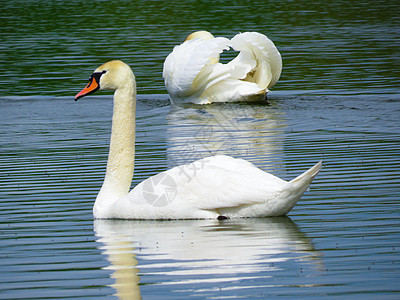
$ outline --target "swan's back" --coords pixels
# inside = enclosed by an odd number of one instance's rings
[[[291,183],[263,171],[247,161],[222,155],[218,155],[199,160],[189,164],[179,166],[151,177],[142,182],[137,186],[126,196],[116,201],[102,212],[98,211],[98,218],[156,219],[182,219],[205,218],[216,218],[221,215],[233,218],[240,217],[259,217],[284,215],[294,206],[312,180],[301,182],[300,186],[293,188]],[[292,193],[296,197],[291,197]]]

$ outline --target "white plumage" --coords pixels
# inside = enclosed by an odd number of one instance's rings
[[[208,32],[200,31],[192,34],[180,45],[174,47],[173,51],[168,55],[164,63],[163,74],[166,88],[173,103],[179,103],[190,102],[198,104],[204,104],[216,102],[259,101],[264,100],[269,89],[276,84],[280,76],[282,68],[282,60],[279,52],[273,42],[264,35],[256,32],[247,32],[238,34],[230,40],[222,37],[214,37]],[[232,61],[225,64],[218,61],[221,53],[230,48],[240,52]]]
[[[244,160],[222,155],[205,158],[186,165],[178,166],[156,175],[160,179],[150,183],[154,176],[147,179],[135,187],[129,194],[118,200],[106,211],[107,218],[140,219],[199,219],[216,218],[220,216],[225,216],[229,218],[252,217],[279,216],[287,214],[295,205],[321,167],[320,162],[306,174],[294,181],[288,182],[261,170],[252,164]],[[150,200],[148,196],[144,196],[149,190],[149,186],[153,186],[154,197]]]
[[[134,166],[134,144],[136,96],[136,87],[133,73],[127,65],[120,61],[113,61],[105,64],[95,70],[87,87],[77,94],[76,100],[99,89],[106,88],[115,90],[112,130],[109,155],[105,180],[94,205],[93,212],[95,218],[134,219],[198,219],[217,218],[222,215],[229,218],[248,217],[281,216],[286,214],[293,208],[322,166],[321,162],[290,182],[285,181],[261,170],[249,162],[223,155],[213,156],[201,159],[189,164],[178,166],[149,178],[142,182],[129,192]]]

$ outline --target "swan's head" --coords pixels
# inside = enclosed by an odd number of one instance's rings
[[[197,31],[192,33],[186,37],[185,41],[192,40],[197,38],[205,40],[213,39],[214,37],[210,32],[206,31]]]
[[[89,82],[85,88],[75,96],[75,101],[79,100],[78,99],[93,93],[97,91],[97,90],[106,89],[116,90],[123,87],[131,85],[135,82],[134,74],[129,66],[123,62],[118,60],[114,60],[106,63],[97,68],[89,78]]]

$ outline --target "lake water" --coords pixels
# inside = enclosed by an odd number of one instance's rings
[[[211,1],[45,1],[12,0],[1,3],[0,78],[0,299],[177,299],[322,298],[400,299],[400,77],[399,42],[400,8],[396,1]],[[325,167],[288,217],[238,220],[144,221],[94,221],[91,210],[105,172],[112,113],[111,93],[103,91],[74,103],[73,96],[83,88],[93,70],[109,59],[121,59],[132,66],[137,78],[138,96],[136,166],[132,187],[148,177],[173,166],[212,154],[221,153],[247,159],[262,169],[289,180],[323,158]],[[283,57],[283,70],[281,78],[270,94],[266,105],[228,104],[176,107],[170,105],[161,74],[164,58],[189,32],[205,28],[218,36],[231,37],[239,31],[258,31],[266,34],[275,42]]]

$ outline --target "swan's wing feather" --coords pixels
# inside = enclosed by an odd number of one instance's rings
[[[190,94],[193,90],[193,82],[202,70],[203,68],[212,64],[212,60],[214,59],[218,60],[220,53],[224,50],[229,48],[229,40],[225,38],[220,37],[208,40],[197,39],[186,41],[180,45],[174,47],[173,51],[168,55],[164,63],[163,75],[168,92],[173,95],[175,94],[180,95]],[[196,87],[197,90],[200,87]]]
[[[174,47],[173,51],[168,55],[164,63],[163,76],[168,89],[169,88],[174,93],[179,93],[190,88],[192,82],[200,71],[202,67],[206,64],[210,57],[198,57],[197,50],[202,42],[200,39],[195,39],[184,42],[180,45]]]
[[[227,64],[229,66],[232,68],[232,75],[231,77],[235,79],[245,79],[248,73],[249,73],[256,68],[257,63],[253,54],[248,51],[243,51],[238,54],[234,59]]]
[[[217,64],[208,65],[204,66],[201,71],[195,79],[192,85],[192,89],[198,92],[197,95],[204,97],[210,94],[210,88],[217,85],[218,83],[223,82],[230,79],[231,77],[232,68],[226,64],[216,63]],[[220,90],[218,92],[214,94],[219,94]]]
[[[205,210],[214,210],[235,207],[263,202],[267,200],[269,195],[279,192],[287,182],[273,175],[264,172],[250,163],[244,160],[222,155],[203,158],[193,163],[173,168],[166,172],[174,179],[178,189],[177,199],[180,201],[189,201],[192,207]]]
[[[242,68],[246,61],[251,61],[252,59],[257,62],[257,69],[260,70],[257,75],[257,76],[261,77],[257,80],[267,88],[272,87],[279,79],[282,69],[282,59],[278,50],[272,41],[266,36],[260,33],[254,32],[247,32],[243,33],[240,33],[234,36],[231,40],[231,45],[236,51],[240,51],[243,57],[238,56],[237,60],[232,62],[238,70],[246,71]],[[243,72],[240,76],[244,76]]]
[[[251,97],[254,97],[254,100],[259,100],[259,97],[265,95],[265,89],[260,88],[256,83],[241,80],[239,79],[228,78],[218,81],[217,83],[210,87],[204,92],[203,96],[209,99],[212,99],[213,102],[221,102],[230,101],[234,102],[236,101],[240,101],[244,98],[251,102]]]

